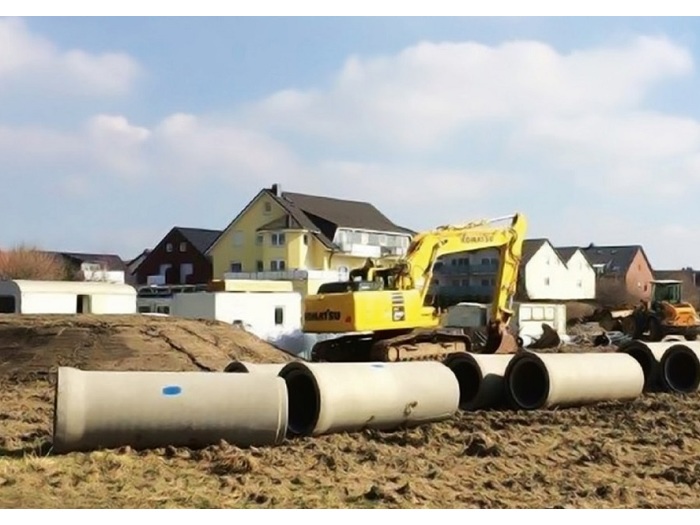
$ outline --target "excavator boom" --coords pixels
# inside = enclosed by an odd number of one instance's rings
[[[404,258],[387,266],[378,265],[369,259],[365,265],[350,272],[350,281],[324,284],[315,295],[308,296],[305,301],[304,331],[308,333],[337,333],[346,335],[317,343],[312,352],[312,359],[320,361],[363,361],[367,360],[394,361],[421,359],[439,359],[455,352],[470,351],[493,353],[503,346],[504,338],[515,341],[507,329],[512,313],[510,307],[515,291],[526,227],[525,217],[520,213],[496,219],[476,221],[461,225],[443,226],[415,235]],[[500,255],[489,325],[484,340],[475,341],[475,336],[440,327],[440,312],[431,302],[429,293],[435,262],[443,255],[480,250],[498,248]],[[510,218],[509,226],[497,227],[492,223]]]

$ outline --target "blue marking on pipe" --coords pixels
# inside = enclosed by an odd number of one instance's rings
[[[176,396],[181,394],[183,389],[179,386],[173,385],[171,386],[167,386],[162,388],[162,394],[165,396]]]

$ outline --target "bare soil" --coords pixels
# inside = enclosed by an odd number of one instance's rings
[[[289,440],[277,447],[241,449],[225,443],[198,451],[171,447],[143,452],[126,449],[56,455],[51,452],[53,393],[53,372],[59,363],[85,369],[220,370],[233,358],[259,362],[285,362],[291,357],[239,330],[217,323],[155,318],[54,317],[0,320],[0,507],[84,508],[381,507],[486,507],[548,508],[557,507],[697,508],[700,504],[700,395],[645,394],[634,402],[599,404],[583,408],[533,411],[480,411],[462,414],[449,421],[392,433],[371,431]]]

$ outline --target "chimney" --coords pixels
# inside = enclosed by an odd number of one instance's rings
[[[277,183],[276,183],[272,185],[271,190],[274,194],[275,196],[280,197],[281,195],[281,186]]]

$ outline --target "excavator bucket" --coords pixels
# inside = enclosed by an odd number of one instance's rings
[[[485,342],[474,349],[475,353],[484,354],[513,354],[518,352],[521,348],[517,338],[507,328],[503,328],[496,325],[489,325]]]
[[[548,323],[542,323],[543,333],[538,339],[527,345],[527,349],[541,349],[556,348],[560,346],[562,341],[559,335]]]

